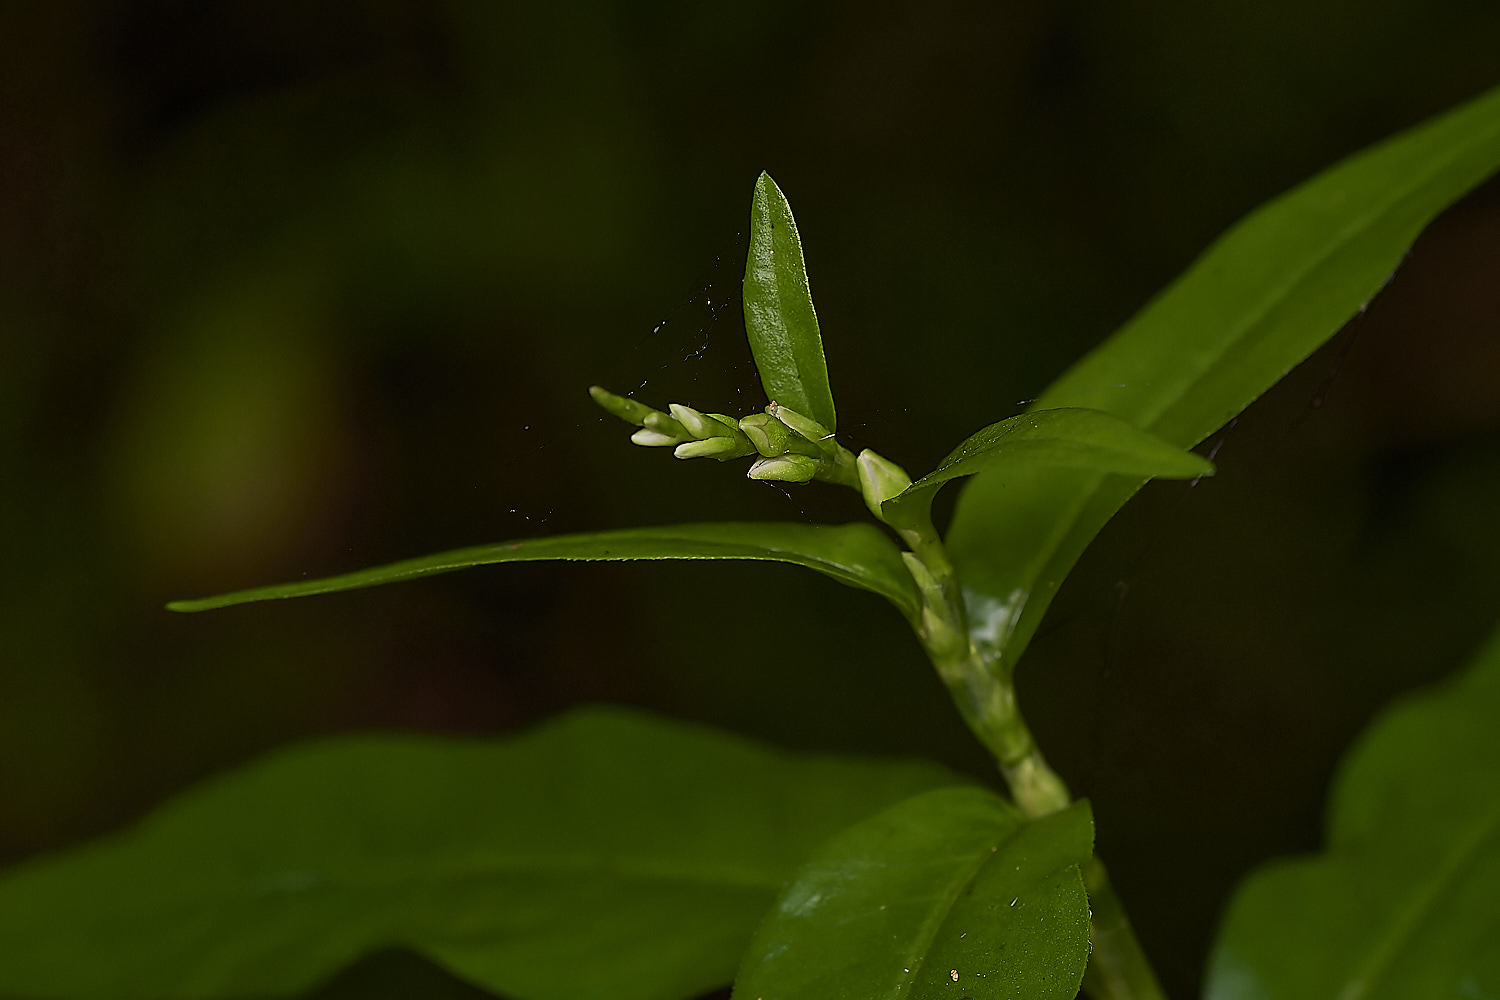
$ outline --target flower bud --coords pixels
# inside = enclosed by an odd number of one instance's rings
[[[831,454],[839,447],[833,439],[833,433],[816,421],[774,401],[768,405],[766,412],[808,441],[814,443],[825,452]]]
[[[687,442],[677,445],[674,454],[678,459],[703,458],[714,458],[720,461],[726,461],[756,453],[743,434],[737,440],[726,435]]]
[[[674,443],[692,439],[692,435],[677,421],[664,413],[654,410],[644,418],[644,427],[663,436],[674,438]]]
[[[740,428],[760,454],[765,457],[772,457],[783,454],[788,450],[787,443],[790,433],[786,427],[767,414],[751,414],[739,421]]]
[[[589,394],[599,406],[618,418],[638,426],[644,426],[647,416],[657,411],[635,400],[614,394],[597,385],[589,387]]]
[[[681,442],[682,438],[660,433],[649,428],[642,428],[631,435],[631,441],[638,445],[649,447],[675,446]]]
[[[822,453],[818,447],[790,430],[787,426],[768,414],[762,413],[744,417],[738,425],[758,452],[765,457],[773,457],[790,453],[804,454],[813,457],[821,457]]]
[[[669,409],[673,418],[686,429],[693,438],[700,440],[725,434],[725,429],[715,421],[710,420],[705,414],[683,404],[671,403]]]
[[[867,506],[875,517],[883,523],[886,519],[881,509],[882,503],[901,493],[912,484],[912,479],[902,468],[870,449],[866,449],[859,454],[857,461],[860,491]]]
[[[765,481],[773,481],[805,483],[813,479],[821,464],[818,459],[810,456],[795,454],[787,454],[779,456],[762,458],[753,464],[747,474],[749,478]]]
[[[730,432],[730,436],[736,436],[740,433],[739,422],[737,418],[724,414],[712,413],[705,415],[711,420],[716,421],[722,425]]]

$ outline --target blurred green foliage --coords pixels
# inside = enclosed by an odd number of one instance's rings
[[[1500,8],[1478,0],[935,4],[337,2],[25,2],[0,13],[0,856],[13,859],[118,825],[185,783],[298,736],[379,727],[497,732],[591,698],[634,702],[799,747],[919,752],[980,773],[987,766],[904,627],[877,599],[780,566],[510,567],[335,597],[183,618],[160,610],[164,600],[346,569],[490,539],[699,519],[856,519],[858,504],[833,491],[752,485],[713,463],[680,463],[625,447],[583,392],[593,382],[736,413],[762,402],[738,323],[746,188],[767,167],[796,203],[847,439],[925,472],[950,442],[1015,411],[1243,212],[1340,156],[1492,85]],[[1171,993],[1190,994],[1231,881],[1260,858],[1315,846],[1327,775],[1341,747],[1380,703],[1463,662],[1500,604],[1500,272],[1500,189],[1492,182],[1439,221],[1371,310],[1226,433],[1214,481],[1153,485],[1100,537],[1059,599],[1017,678],[1042,746],[1099,817],[1100,848]],[[857,625],[772,662],[677,608],[729,581],[768,602],[812,598]],[[333,990],[436,977],[402,956],[383,956]],[[939,349],[908,357],[911,331]]]

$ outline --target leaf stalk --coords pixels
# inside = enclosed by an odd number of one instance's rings
[[[907,520],[896,530],[912,550],[902,555],[923,599],[920,614],[912,621],[915,632],[969,727],[994,755],[1016,806],[1029,818],[1038,819],[1066,809],[1072,800],[1066,784],[1044,759],[1019,709],[1011,671],[986,656],[970,635],[957,576],[940,536],[924,513],[919,520]],[[1167,1000],[1097,855],[1082,868],[1091,906],[1090,923],[1091,954],[1083,986],[1095,1000]],[[881,510],[878,498],[870,509]]]

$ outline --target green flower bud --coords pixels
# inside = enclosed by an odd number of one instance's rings
[[[902,468],[870,449],[866,449],[859,454],[857,461],[860,492],[868,508],[878,520],[886,521],[881,509],[881,503],[901,493],[912,484],[912,479]]]
[[[644,427],[660,435],[675,438],[674,443],[692,439],[692,435],[677,421],[663,413],[654,410],[644,418]]]
[[[677,445],[674,454],[678,459],[703,458],[714,458],[720,461],[725,461],[754,454],[754,450],[742,435],[739,441],[727,436],[711,437],[700,440],[687,442]]]
[[[811,481],[817,473],[821,464],[818,459],[810,456],[795,454],[788,454],[779,456],[761,458],[753,464],[747,474],[749,478],[765,481],[795,482],[802,483]]]
[[[788,450],[787,444],[790,433],[786,427],[769,415],[762,413],[748,416],[739,420],[739,427],[762,457],[772,457],[783,454]]]
[[[684,427],[692,437],[699,440],[717,436],[724,436],[726,430],[715,421],[710,420],[705,414],[683,404],[671,403],[669,409],[673,418]]]
[[[682,438],[664,434],[648,428],[642,428],[631,435],[631,441],[636,444],[647,447],[655,447],[674,446],[681,442]]]
[[[766,412],[808,441],[814,443],[826,453],[833,454],[839,446],[833,439],[833,433],[816,421],[773,401],[768,406]]]
[[[739,421],[739,426],[759,454],[765,457],[774,457],[790,453],[804,454],[813,457],[821,457],[822,451],[815,445],[790,430],[787,426],[768,414],[762,413],[748,416]]]
[[[734,418],[718,414],[705,414],[683,404],[673,403],[669,406],[673,417],[695,440],[683,443],[675,451],[677,458],[711,457],[722,461],[755,454],[755,449],[749,438],[740,430]]]
[[[649,415],[657,411],[635,400],[614,394],[597,385],[589,387],[589,393],[596,403],[612,415],[637,426],[644,426]]]

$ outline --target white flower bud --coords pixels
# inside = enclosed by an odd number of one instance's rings
[[[680,443],[682,439],[647,428],[642,428],[631,435],[631,441],[636,444],[647,447],[656,447],[673,446]]]
[[[687,442],[677,445],[673,455],[679,459],[702,458],[713,458],[724,461],[753,454],[754,450],[742,436],[739,441],[727,436],[722,436]]]

